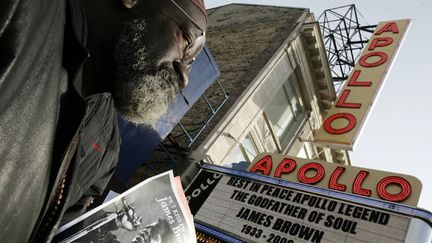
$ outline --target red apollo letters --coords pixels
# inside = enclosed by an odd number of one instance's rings
[[[377,51],[381,48],[391,45],[394,41],[392,37],[380,37],[381,33],[390,32],[393,34],[398,34],[399,32],[396,22],[389,22],[379,29],[372,37],[368,50],[363,52],[359,60],[359,65],[364,68],[374,68],[383,65],[388,65],[389,58],[387,53],[382,51]],[[365,104],[359,103],[352,103],[348,101],[353,87],[360,87],[364,89],[372,89],[373,82],[378,82],[381,80],[376,80],[358,81],[362,79],[361,74],[362,70],[356,69],[357,65],[354,69],[346,87],[342,92],[337,101],[336,107],[350,109],[359,109]],[[358,123],[355,115],[345,111],[334,114],[326,118],[323,125],[324,130],[328,133],[338,135],[347,133],[354,129]],[[332,125],[334,121],[338,120],[342,119],[346,120],[344,127],[337,128]],[[375,78],[380,79],[382,75],[379,75]]]
[[[331,176],[326,179],[326,167],[317,162],[310,162],[302,165],[297,171],[297,180],[302,183],[311,185],[319,183],[324,179],[327,180],[327,188],[345,192],[348,186],[339,182],[339,178],[345,173],[346,168],[342,166],[338,166],[330,172]],[[376,185],[375,189],[379,197],[384,200],[392,202],[401,202],[409,198],[412,190],[409,182],[405,179],[401,177],[392,175],[380,179]],[[360,170],[353,179],[351,183],[351,190],[353,194],[370,197],[372,193],[372,190],[367,188],[363,188],[363,183],[369,175],[370,172],[366,170]],[[255,173],[259,172],[263,174],[272,176],[271,174],[273,166],[272,155],[266,155],[250,168],[250,172]],[[297,162],[291,158],[284,158],[277,166],[273,176],[279,178],[294,172],[297,166]],[[392,184],[397,185],[400,189],[400,192],[396,193],[390,193],[388,190],[388,186]],[[307,173],[310,171],[314,171],[315,173]]]

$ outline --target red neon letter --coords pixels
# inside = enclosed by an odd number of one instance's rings
[[[353,193],[356,194],[369,197],[371,194],[371,190],[362,188],[361,186],[365,178],[368,176],[369,172],[367,171],[361,170],[357,175],[354,181],[352,189]]]
[[[383,52],[372,52],[364,55],[360,58],[359,62],[362,67],[375,67],[380,65],[386,62],[388,58],[387,54]],[[372,57],[375,56],[379,57],[379,60],[370,63],[368,62],[367,61],[368,58]]]
[[[272,167],[272,157],[269,155],[267,155],[257,162],[250,170],[250,172],[255,173],[258,171],[264,174],[265,175],[269,175],[271,171]]]
[[[343,134],[348,132],[352,130],[356,125],[356,119],[352,114],[348,113],[337,113],[327,118],[324,123],[323,126],[325,130],[326,131],[331,134]],[[334,128],[331,126],[332,122],[341,118],[348,120],[348,122],[347,126],[338,129]]]
[[[378,194],[382,199],[393,202],[399,202],[403,201],[409,197],[411,193],[411,186],[409,182],[403,178],[396,176],[388,176],[390,177],[383,178],[377,185],[377,190]],[[386,189],[389,184],[396,184],[400,186],[402,190],[398,193],[394,194],[389,193]]]
[[[312,162],[302,166],[298,171],[297,173],[298,179],[301,182],[307,184],[315,184],[319,182],[324,177],[325,173],[325,171],[322,165],[318,163],[314,162]],[[306,172],[311,169],[316,171],[316,175],[315,175],[312,177],[308,177],[306,176]]]
[[[351,90],[348,89],[343,91],[337,102],[336,107],[347,108],[360,108],[361,106],[361,104],[359,103],[346,103],[346,100],[348,96],[349,95]]]
[[[346,185],[342,184],[340,184],[337,182],[340,176],[345,170],[345,168],[344,167],[338,166],[334,171],[331,176],[329,182],[329,188],[332,189],[340,191],[345,191],[346,189]]]
[[[391,32],[395,34],[399,33],[398,28],[395,22],[390,22],[385,25],[379,30],[375,33],[375,35],[379,35],[383,33],[384,32]]]
[[[389,45],[393,43],[393,38],[389,37],[382,37],[380,38],[374,38],[368,49],[369,50],[373,50],[377,47],[383,47]]]
[[[296,161],[292,159],[290,159],[284,158],[279,164],[275,172],[274,176],[278,178],[280,178],[282,173],[289,173],[293,171],[296,167]]]
[[[348,86],[371,86],[372,84],[372,82],[368,81],[357,81],[359,76],[360,76],[361,70],[355,70],[352,75],[349,81],[348,82]]]

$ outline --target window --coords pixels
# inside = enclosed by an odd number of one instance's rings
[[[309,157],[306,151],[305,146],[302,146],[300,150],[296,156],[296,157],[308,159]]]
[[[250,136],[251,135],[247,135],[243,141],[242,140],[242,144],[241,144],[245,154],[250,162],[256,157],[257,153],[256,146]]]
[[[234,162],[246,161],[250,162],[254,159],[258,152],[257,151],[256,146],[250,134],[249,133],[237,147],[227,156],[227,161],[226,159],[225,164],[230,164]]]
[[[230,164],[243,161],[247,161],[240,147],[241,146],[236,146],[236,147],[230,154],[224,162],[224,164]]]
[[[281,138],[285,130],[290,127],[294,120],[294,114],[292,109],[290,103],[286,90],[283,88],[277,91],[274,97],[270,102],[270,104],[266,107],[265,111],[267,116],[271,122],[273,130],[275,134],[278,138]]]
[[[282,86],[275,94],[272,99],[269,103],[264,110],[266,114],[272,125],[273,131],[280,141],[285,137],[299,116],[302,112],[298,94],[297,95],[295,80],[295,76],[293,73],[288,79]]]
[[[255,144],[260,144],[259,148],[261,148],[262,149],[257,151],[263,151],[273,153],[280,153],[281,151],[279,145],[278,147],[277,138],[271,129],[271,125],[269,120],[267,116],[263,113],[257,120],[251,132],[251,135],[256,135],[252,137],[258,138],[257,139]]]
[[[315,155],[315,152],[311,142],[305,142],[304,146],[305,148],[309,159],[314,159]]]
[[[309,142],[305,142],[301,148],[297,155],[297,157],[308,159],[314,159],[314,150],[312,144]]]
[[[295,117],[298,117],[301,111],[301,107],[299,101],[299,96],[296,91],[295,81],[294,74],[292,76],[291,75],[288,83],[287,83],[283,86],[287,93],[290,98],[291,106],[292,109]],[[289,82],[289,86],[288,84]]]

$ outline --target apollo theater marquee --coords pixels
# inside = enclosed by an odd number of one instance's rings
[[[430,242],[432,229],[432,212],[414,207],[419,199],[421,184],[419,180],[410,176],[356,167],[342,166],[320,161],[308,161],[303,159],[276,154],[260,154],[245,172],[212,165],[203,164],[200,172],[185,191],[198,231],[203,232],[221,241],[214,242],[267,242],[271,243],[306,242]]]
[[[261,242],[276,243],[311,242],[432,242],[432,213],[416,207],[420,196],[421,182],[412,176],[319,161],[312,161],[285,155],[265,153],[257,155],[245,172],[207,164],[203,164],[199,173],[186,189],[186,194],[196,225],[197,231],[212,236],[215,242]],[[316,133],[315,143],[320,145],[352,150],[355,141],[358,137],[362,126],[377,94],[409,24],[409,20],[385,21],[379,24],[351,74],[343,90],[325,120],[322,128]]]

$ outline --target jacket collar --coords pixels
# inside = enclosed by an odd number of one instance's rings
[[[68,73],[69,84],[73,85],[77,91],[81,94],[82,81],[81,74],[83,65],[90,55],[89,50],[85,47],[87,43],[87,20],[84,8],[79,0],[67,0],[65,30],[64,35],[63,58],[63,65]]]

